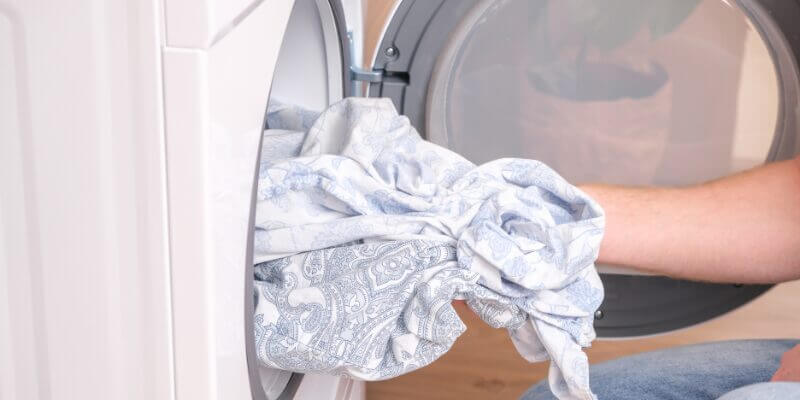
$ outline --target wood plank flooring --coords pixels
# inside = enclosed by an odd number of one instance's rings
[[[396,400],[401,399],[430,400],[515,399],[532,384],[547,376],[547,363],[530,364],[519,357],[505,331],[490,328],[467,309],[458,310],[468,329],[459,339],[451,351],[428,367],[391,380],[367,383],[367,400]],[[731,339],[800,337],[800,280],[778,286],[754,301],[728,314],[698,326],[663,335],[633,340],[597,340],[588,351],[590,362],[596,363],[630,354],[685,344]]]

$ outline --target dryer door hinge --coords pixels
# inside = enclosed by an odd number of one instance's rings
[[[351,66],[350,69],[351,78],[353,81],[357,81],[374,83],[378,83],[383,81],[383,70],[367,70],[353,66]]]

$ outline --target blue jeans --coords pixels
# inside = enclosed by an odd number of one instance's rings
[[[699,344],[638,354],[594,365],[590,369],[591,387],[600,400],[641,400],[646,399],[675,400],[717,399],[725,394],[722,400],[764,399],[800,399],[800,383],[766,384],[779,366],[782,354],[798,344],[798,340],[744,340]],[[532,387],[522,396],[521,400],[540,400],[555,399],[548,387],[547,382],[543,381]]]

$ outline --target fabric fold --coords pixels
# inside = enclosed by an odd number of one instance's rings
[[[405,117],[398,115],[389,100],[352,98],[333,104],[310,123],[310,113],[281,106],[267,112],[270,129],[265,132],[259,178],[254,258],[256,262],[256,334],[259,359],[266,365],[295,371],[346,374],[363,379],[385,379],[425,366],[446,352],[465,328],[450,304],[453,299],[466,299],[469,307],[491,326],[508,328],[517,349],[528,361],[552,360],[549,380],[554,393],[561,398],[594,399],[589,386],[587,358],[581,350],[594,340],[593,315],[603,298],[602,286],[594,265],[605,222],[600,206],[544,164],[525,159],[501,159],[477,166],[455,153],[421,139]],[[297,155],[286,149],[300,149]]]

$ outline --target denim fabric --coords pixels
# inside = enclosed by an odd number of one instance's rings
[[[782,354],[797,344],[799,340],[743,340],[699,344],[643,353],[593,365],[590,369],[590,385],[600,400],[641,400],[645,399],[664,400],[684,400],[715,399],[735,389],[762,382],[767,382],[778,368]],[[554,398],[546,384],[538,383],[522,396],[522,400],[545,400]],[[766,390],[766,388],[759,387],[745,390]],[[751,397],[732,397],[729,399],[742,399]],[[783,399],[791,399],[800,397],[779,397]],[[739,396],[732,392],[730,396]]]
[[[781,400],[800,399],[800,382],[766,382],[745,386],[728,393],[718,399],[720,400]]]

